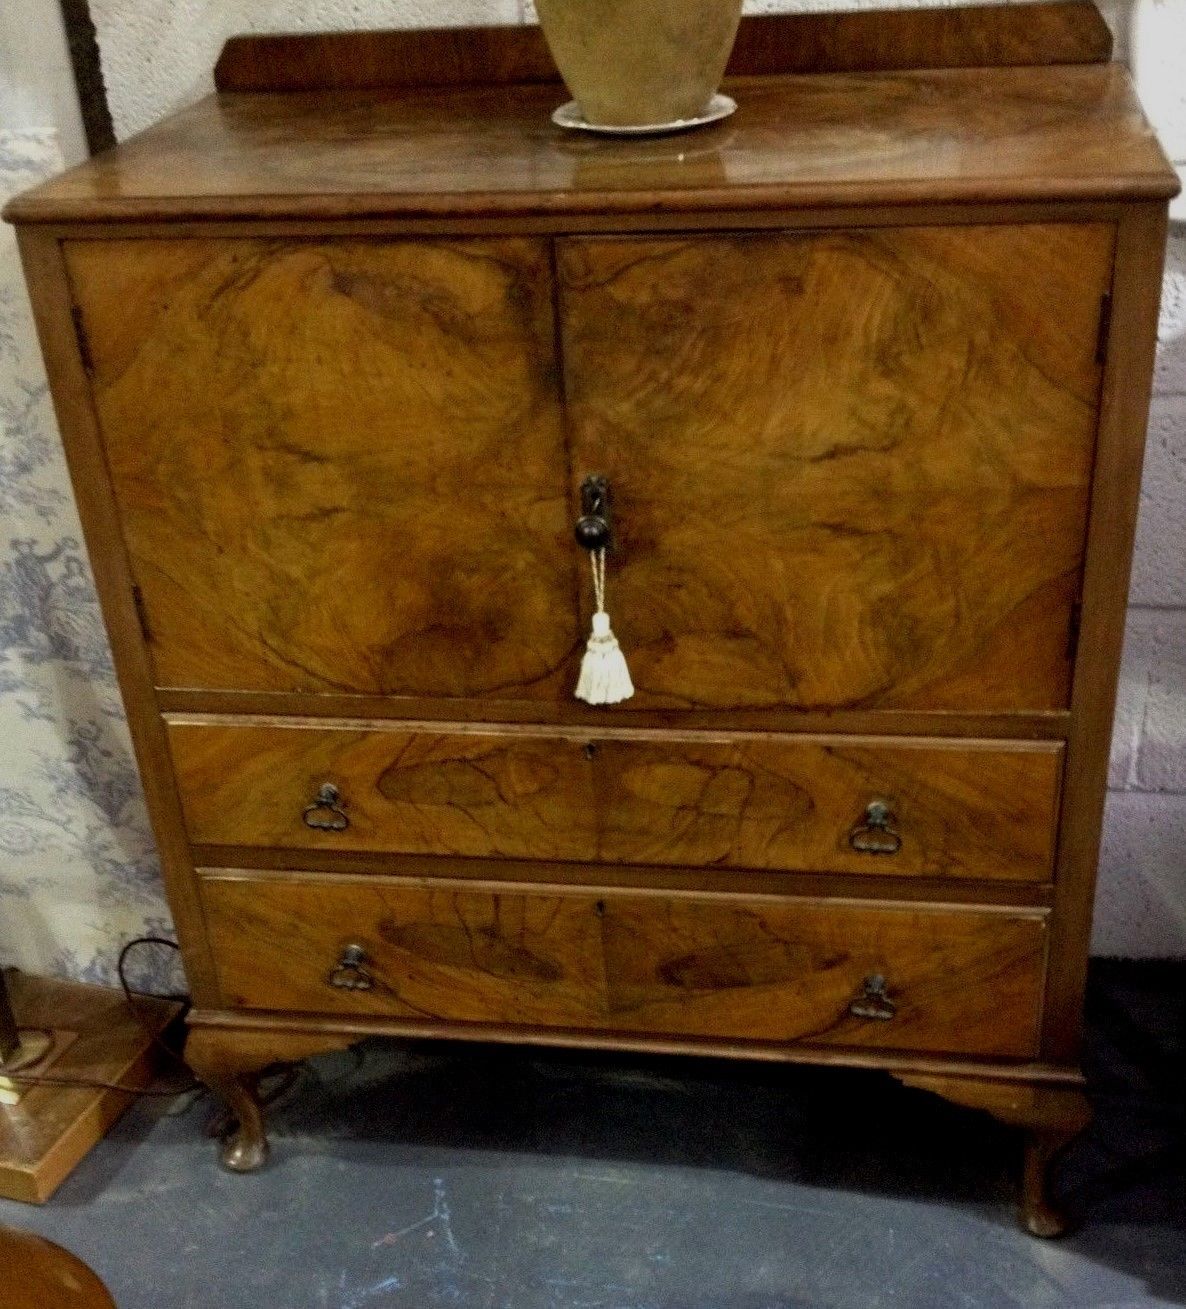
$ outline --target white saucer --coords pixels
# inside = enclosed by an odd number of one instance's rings
[[[703,113],[696,117],[659,124],[635,125],[607,125],[591,123],[584,118],[577,101],[572,101],[553,111],[552,120],[556,125],[568,129],[606,135],[654,135],[684,131],[724,119],[736,111],[738,105],[731,97],[718,93],[710,101]]]

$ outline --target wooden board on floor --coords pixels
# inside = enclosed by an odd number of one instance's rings
[[[78,1037],[47,1072],[53,1077],[83,1079],[129,1086],[149,1085],[158,1059],[147,1032],[161,1032],[178,1012],[177,1003],[138,997],[136,1017],[129,1011],[121,991],[12,972],[6,975],[17,1020],[22,1027],[67,1029]],[[134,1096],[119,1091],[79,1087],[34,1086],[16,1107],[0,1106],[0,1196],[30,1203],[44,1203],[133,1101]]]

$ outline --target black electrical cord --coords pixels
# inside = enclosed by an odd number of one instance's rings
[[[126,976],[127,958],[133,949],[146,945],[163,946],[179,952],[177,943],[167,938],[152,936],[142,936],[127,942],[120,951],[116,967],[118,978],[128,1010],[144,1030],[152,1045],[171,1061],[185,1069],[189,1079],[184,1085],[166,1088],[135,1087],[98,1079],[17,1072],[0,1074],[11,1082],[19,1084],[111,1090],[139,1097],[172,1098],[204,1089],[204,1084],[192,1076],[180,1055],[162,1040],[155,1029],[136,1008],[136,997],[175,1001],[181,1006],[177,1017],[184,1018],[192,1004],[189,995],[159,995],[149,992],[134,992]],[[53,1038],[49,1029],[21,1027],[21,1032],[36,1032]]]

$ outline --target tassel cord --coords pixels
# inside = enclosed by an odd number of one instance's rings
[[[597,612],[605,613],[605,559],[606,551],[602,548],[591,552],[590,558],[596,608]]]

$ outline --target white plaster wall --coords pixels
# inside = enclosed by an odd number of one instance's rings
[[[1141,0],[1128,8],[1123,22],[1130,51],[1130,61],[1140,89],[1145,108],[1158,127],[1165,149],[1175,161],[1186,161],[1186,4],[1181,0]]]
[[[520,19],[519,0],[91,0],[91,11],[99,37],[104,72],[115,129],[120,139],[148,125],[167,110],[189,102],[212,88],[211,71],[223,40],[235,33],[515,23]]]
[[[0,133],[31,132],[43,135],[52,134],[62,158],[70,164],[86,157],[85,137],[75,91],[59,6],[43,0],[2,0],[0,7]]]
[[[1115,738],[1095,934],[1097,952],[1136,955],[1186,954],[1186,227],[1178,226],[1172,235],[1126,652]],[[91,0],[116,130],[121,139],[210,89],[210,69],[223,39],[236,32],[427,26],[532,21],[532,0]],[[1117,38],[1117,52],[1134,66],[1144,100],[1175,160],[1186,158],[1186,0],[1104,0],[1101,4]],[[0,0],[0,131],[19,110],[21,127],[60,133],[64,102],[59,56],[30,60],[30,42],[43,41],[30,16],[57,9],[49,0]],[[17,948],[25,965],[78,969],[73,940],[6,943],[0,930],[0,953]],[[896,7],[912,0],[747,0],[747,11]],[[58,922],[57,904],[37,905],[37,896],[73,895],[49,886],[33,895],[30,911],[38,921]],[[91,929],[104,918],[102,898],[114,894],[111,886],[94,894],[84,887],[74,898],[92,902]],[[102,974],[105,951],[89,938],[81,958],[98,960],[91,973]]]
[[[210,72],[223,39],[234,33],[515,23],[535,21],[533,0],[91,0],[116,131],[121,138],[150,124],[164,112],[187,102],[212,88]],[[964,0],[746,0],[746,12],[755,13],[957,5]],[[1134,0],[1104,0],[1101,4],[1122,46],[1127,44],[1128,20]],[[1164,0],[1166,6],[1181,9],[1186,0]],[[1003,0],[1007,3],[1026,3],[1030,0]]]

